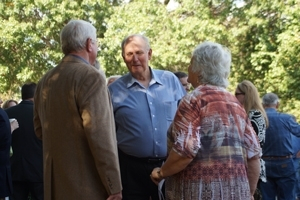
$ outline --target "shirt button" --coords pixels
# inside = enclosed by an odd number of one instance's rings
[[[152,105],[152,102],[149,103]]]
[[[157,128],[154,129],[157,130]]]
[[[155,117],[155,115],[152,115],[152,117]]]

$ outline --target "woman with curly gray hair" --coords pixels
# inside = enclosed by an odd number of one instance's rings
[[[205,200],[218,199],[227,200],[231,199],[240,200],[253,199],[253,195],[255,190],[259,175],[259,159],[261,151],[257,137],[248,118],[247,114],[234,95],[226,90],[231,63],[231,54],[228,49],[217,43],[207,41],[197,46],[193,53],[188,71],[188,80],[193,86],[195,90],[184,97],[181,101],[173,122],[168,132],[168,158],[161,168],[155,168],[152,172],[151,177],[154,182],[158,184],[162,179],[166,179],[166,198],[174,200],[188,199],[191,200]]]

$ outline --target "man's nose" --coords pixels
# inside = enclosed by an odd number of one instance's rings
[[[138,55],[137,54],[133,54],[133,60],[136,61],[138,60]]]

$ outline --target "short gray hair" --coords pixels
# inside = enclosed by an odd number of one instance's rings
[[[136,37],[143,39],[146,45],[146,47],[149,51],[150,47],[151,49],[149,40],[146,36],[139,34],[134,34],[130,35],[124,38],[121,44],[122,54],[123,57],[124,55],[124,49],[127,44],[131,42],[133,38],[138,38]]]
[[[68,23],[62,30],[60,35],[60,39],[63,53],[66,55],[70,53],[71,52],[77,52],[85,48],[87,39],[90,38],[93,40],[96,40],[96,29],[91,23],[81,20],[72,20],[68,22]]]
[[[227,87],[229,83],[228,81],[228,77],[230,73],[231,59],[231,54],[229,50],[225,47],[220,44],[209,41],[207,41],[197,46],[193,53],[193,60],[191,68],[193,72],[199,73],[199,82],[206,84],[211,84],[213,85]]]
[[[266,106],[275,105],[278,103],[279,103],[279,99],[277,95],[274,93],[269,93],[265,94],[262,98],[262,104]]]

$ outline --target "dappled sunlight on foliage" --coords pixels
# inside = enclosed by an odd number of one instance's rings
[[[236,84],[245,79],[252,81],[258,89],[261,96],[268,92],[276,92],[281,99],[280,111],[292,113],[300,120],[300,115],[297,111],[300,103],[300,58],[300,0],[250,1],[246,0],[237,7],[235,0],[211,1],[205,0],[201,1],[187,0],[177,1],[176,6],[167,5],[170,1],[150,1],[146,0],[132,1],[94,1],[90,0],[57,2],[42,0],[30,1],[22,0],[12,0],[0,5],[1,34],[0,67],[0,90],[3,95],[11,95],[18,94],[19,86],[28,81],[38,81],[46,71],[55,66],[63,56],[60,49],[59,33],[62,27],[72,18],[78,18],[90,21],[97,28],[100,45],[99,59],[107,76],[128,73],[122,58],[120,45],[123,38],[129,34],[140,33],[144,34],[150,39],[153,55],[150,64],[153,68],[187,72],[192,52],[197,45],[205,40],[209,40],[220,43],[228,47],[232,53],[232,65],[229,90],[234,91]]]

